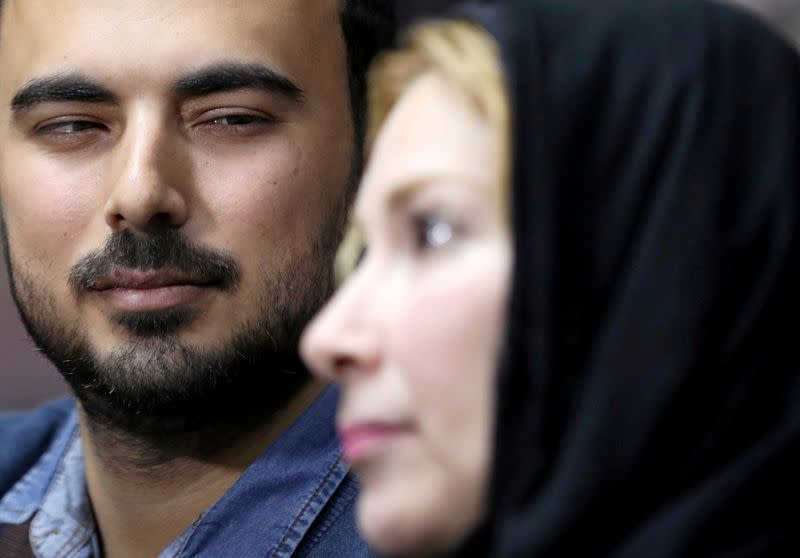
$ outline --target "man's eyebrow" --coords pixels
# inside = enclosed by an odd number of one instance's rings
[[[261,64],[247,64],[232,62],[224,62],[209,66],[181,78],[175,84],[174,91],[177,96],[183,98],[200,97],[216,93],[252,88],[278,94],[296,103],[301,103],[304,99],[304,92],[301,87],[285,76]]]
[[[110,90],[79,73],[60,74],[36,78],[26,83],[14,96],[11,102],[11,108],[15,118],[22,112],[28,110],[41,103],[60,102],[112,103],[118,101],[118,96]]]

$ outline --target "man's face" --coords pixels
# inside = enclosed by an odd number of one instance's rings
[[[3,8],[0,51],[0,191],[16,299],[31,332],[72,381],[95,384],[95,390],[122,391],[119,401],[135,405],[140,396],[164,393],[175,402],[190,393],[202,375],[206,392],[238,365],[254,362],[254,355],[291,350],[299,328],[329,292],[330,249],[336,245],[354,148],[347,88],[346,56],[335,0],[8,0]],[[270,363],[257,362],[264,375]]]

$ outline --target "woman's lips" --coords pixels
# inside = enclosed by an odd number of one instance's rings
[[[399,437],[408,434],[411,430],[408,425],[376,422],[366,422],[339,429],[339,435],[345,459],[352,464],[362,461],[381,450],[385,445]]]

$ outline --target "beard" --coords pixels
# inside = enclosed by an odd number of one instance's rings
[[[55,297],[24,266],[15,263],[3,222],[3,241],[13,297],[29,335],[68,381],[92,428],[123,434],[172,452],[205,452],[199,448],[224,444],[266,420],[291,400],[310,380],[298,357],[297,346],[302,329],[333,291],[332,258],[342,230],[341,215],[336,215],[318,238],[310,257],[263,272],[261,294],[252,304],[259,310],[251,321],[240,324],[227,340],[215,346],[192,346],[181,339],[180,333],[199,316],[196,310],[182,308],[159,311],[108,315],[114,324],[128,332],[127,340],[115,349],[101,353],[95,349],[80,325],[59,319]],[[147,271],[162,269],[176,270],[225,293],[235,292],[239,284],[239,267],[229,254],[191,245],[178,231],[162,230],[143,236],[124,231],[110,236],[102,249],[83,258],[72,269],[69,281],[75,300],[88,296],[92,288],[119,268]]]

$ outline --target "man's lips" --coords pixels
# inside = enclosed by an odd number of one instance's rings
[[[346,460],[352,464],[356,464],[375,454],[388,443],[401,436],[411,433],[410,425],[402,423],[393,423],[374,421],[369,421],[341,427],[338,430],[344,456]]]
[[[90,285],[92,290],[102,291],[112,289],[136,289],[143,290],[179,286],[213,286],[214,281],[198,279],[182,273],[167,270],[161,271],[141,271],[120,269]]]
[[[195,302],[205,289],[219,285],[212,281],[205,281],[172,271],[153,271],[117,270],[91,285],[90,289],[98,293],[104,301],[117,311],[124,312],[142,312],[163,310]]]

